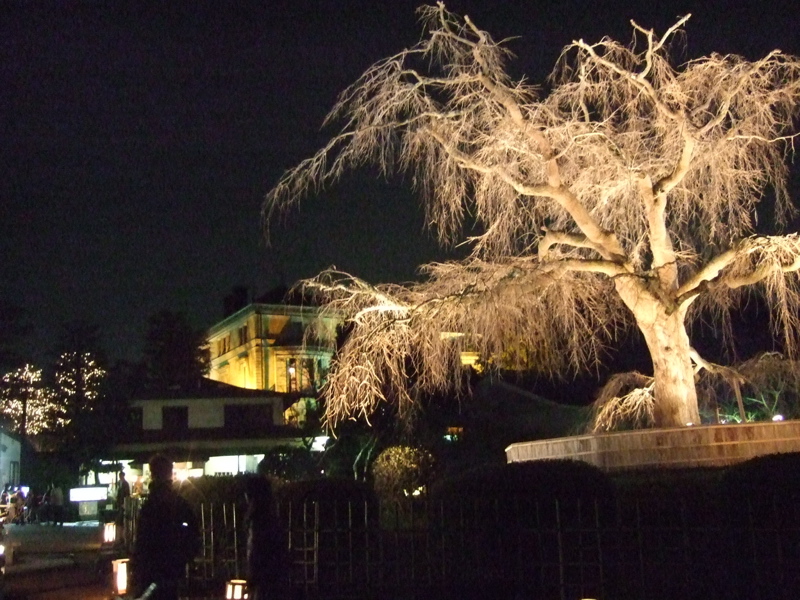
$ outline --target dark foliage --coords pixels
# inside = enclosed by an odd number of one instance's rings
[[[761,456],[730,467],[720,483],[721,513],[724,517],[723,538],[721,542],[720,563],[729,575],[725,580],[728,584],[731,598],[784,598],[788,592],[796,597],[800,592],[800,572],[796,569],[775,571],[769,567],[771,563],[778,560],[783,564],[800,564],[800,452]]]
[[[148,322],[148,327],[145,339],[144,358],[148,388],[161,391],[172,389],[192,389],[197,387],[209,368],[210,354],[205,342],[205,333],[192,327],[185,314],[164,310],[151,316]]]
[[[312,478],[318,476],[320,470],[318,462],[307,447],[281,445],[270,449],[258,466],[258,473],[287,481],[295,481]]]
[[[460,497],[498,499],[520,496],[542,500],[613,499],[615,494],[613,484],[609,477],[600,470],[582,461],[566,460],[544,460],[530,462],[506,464],[501,466],[490,465],[478,468],[434,485],[431,491],[434,500]]]
[[[325,478],[292,482],[286,484],[277,490],[276,497],[280,504],[310,502],[360,502],[373,503],[375,499],[373,491],[367,484],[350,479],[338,478]]]
[[[178,484],[178,493],[194,506],[198,506],[203,503],[210,504],[236,504],[244,502],[246,475],[235,475],[231,476],[221,476],[193,478]]]

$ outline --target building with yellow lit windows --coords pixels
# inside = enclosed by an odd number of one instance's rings
[[[333,351],[313,341],[320,327],[329,328],[325,336],[334,334],[338,323],[335,319],[319,320],[319,308],[300,305],[242,302],[237,306],[225,308],[230,314],[209,329],[206,340],[210,351],[209,376],[194,387],[141,393],[130,402],[131,417],[129,431],[120,432],[119,439],[109,453],[108,460],[127,465],[132,477],[144,477],[143,466],[152,453],[163,452],[173,459],[179,472],[186,476],[233,474],[253,471],[260,460],[272,449],[284,446],[303,445],[312,431],[306,429],[307,418],[318,410],[317,397],[329,369]]]
[[[207,338],[211,355],[209,375],[210,379],[243,388],[286,393],[308,393],[312,395],[320,388],[328,371],[332,353],[328,348],[315,344],[313,332],[320,327],[328,328],[330,335],[338,325],[334,319],[319,321],[319,308],[293,305],[251,303],[225,318],[210,329]]]

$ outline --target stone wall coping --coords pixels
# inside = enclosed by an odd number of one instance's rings
[[[690,466],[724,466],[762,455],[786,452],[800,452],[800,421],[789,421],[730,424],[701,425],[670,429],[652,429],[592,434],[515,443],[506,448],[507,463],[549,459],[569,459],[582,460],[605,470],[625,469],[647,466],[683,467]]]

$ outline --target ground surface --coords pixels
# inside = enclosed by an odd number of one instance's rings
[[[5,579],[5,600],[101,600],[108,600],[112,597],[110,582],[110,563],[112,556],[109,550],[102,548],[102,529],[97,522],[69,523],[61,527],[49,525],[9,525],[5,527],[4,543],[7,549],[7,563]]]

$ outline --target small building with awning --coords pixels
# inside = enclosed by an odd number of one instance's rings
[[[316,409],[316,398],[298,393],[281,393],[270,391],[247,389],[204,378],[195,389],[178,389],[138,396],[130,402],[131,417],[102,462],[107,465],[120,465],[108,471],[124,470],[134,486],[147,476],[146,463],[154,453],[166,453],[175,463],[176,476],[180,479],[199,476],[231,475],[256,471],[258,464],[270,450],[283,446],[302,446],[316,433],[306,428],[306,416]],[[101,482],[113,484],[117,473],[97,473]],[[87,479],[94,477],[95,473],[88,473]]]

